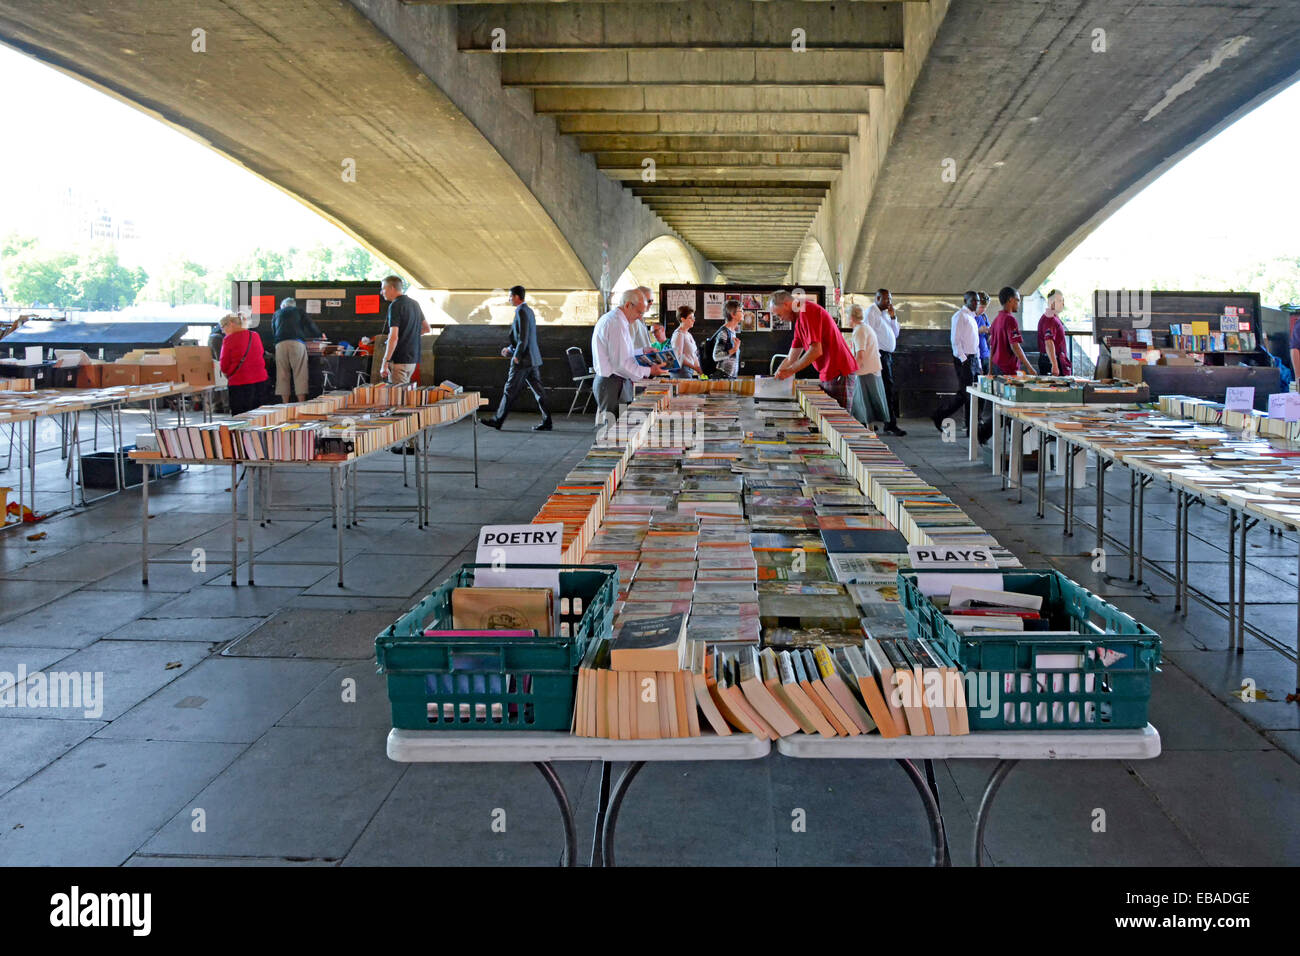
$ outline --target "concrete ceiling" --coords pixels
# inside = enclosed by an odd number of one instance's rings
[[[1295,0],[1040,0],[952,0],[896,125],[877,178],[869,186],[850,161],[813,228],[833,261],[844,263],[848,288],[941,292],[1018,283],[1033,289],[1096,226],[1170,165],[1300,74],[1300,3]],[[1232,216],[1211,194],[1201,197],[1208,217]],[[1270,148],[1268,142],[1239,142],[1242,156]]]
[[[869,114],[871,98],[884,90],[886,57],[902,55],[905,4],[896,2],[805,2],[801,0],[632,0],[628,2],[459,3],[457,46],[463,51],[500,56],[502,85],[530,91],[536,112],[550,117],[611,178],[622,183],[734,281],[777,281],[788,272],[811,223]]]

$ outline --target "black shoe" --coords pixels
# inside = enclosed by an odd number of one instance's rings
[[[931,417],[934,423],[937,430],[941,432],[943,431],[943,426],[942,419],[936,415]]]
[[[884,429],[885,433],[898,437],[902,437],[906,436],[907,432],[899,428],[895,425],[888,426]]]
[[[490,418],[480,419],[480,423],[500,431],[503,423],[494,417]]]
[[[548,418],[539,424],[531,427],[533,431],[548,431],[553,430],[552,420]]]

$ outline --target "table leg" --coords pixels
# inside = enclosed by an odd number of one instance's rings
[[[255,555],[254,539],[256,520],[256,487],[261,475],[255,470],[250,477],[248,489],[247,544],[248,565],[247,576],[247,582],[250,586],[254,585],[254,573]]]
[[[1076,449],[1072,443],[1066,442],[1065,446],[1066,468],[1063,523],[1064,521],[1064,535],[1073,536],[1073,505],[1076,475],[1074,464]]]
[[[1146,476],[1140,476],[1138,488],[1137,527],[1137,554],[1135,563],[1136,567],[1136,583],[1141,584],[1143,579],[1144,545],[1144,521],[1145,517],[1144,508],[1145,488],[1154,480]]]
[[[539,761],[533,764],[546,780],[561,811],[565,835],[565,847],[562,865],[571,867],[577,865],[577,851],[576,832],[571,805],[564,787],[553,766],[548,762]]]
[[[1236,512],[1229,507],[1228,566],[1228,626],[1229,650],[1236,647],[1236,599],[1235,548],[1237,525],[1237,519]]]
[[[1023,478],[1024,429],[1018,420],[1008,417],[1008,423],[1011,428],[1010,441],[1011,449],[1007,466],[1007,478],[1008,488],[1013,481],[1018,490],[1021,486]]]
[[[612,765],[609,761],[602,760],[600,764],[600,772],[597,809],[594,828],[590,861],[590,866],[594,868],[604,866],[603,844],[603,831],[608,809],[611,785]]]
[[[1128,576],[1129,581],[1134,579],[1135,542],[1135,534],[1136,528],[1135,517],[1137,494],[1137,473],[1130,469],[1130,489],[1128,535],[1128,561],[1129,565]]]
[[[992,404],[992,421],[993,425],[992,442],[993,453],[992,474],[996,476],[1002,474],[1003,434],[1003,425],[998,404]]]
[[[336,517],[337,561],[338,578],[337,585],[341,589],[344,585],[344,552],[343,541],[344,529],[343,522],[338,519],[343,516]],[[331,468],[331,481],[339,485],[336,496],[336,500],[343,504],[346,491],[346,468]]]
[[[938,867],[949,866],[949,861],[945,852],[946,840],[944,824],[935,795],[925,777],[910,759],[898,758],[896,761],[907,774],[921,798],[930,825],[933,849],[932,854],[932,865]]]
[[[992,804],[997,792],[1009,774],[1019,761],[1015,760],[1001,760],[995,767],[983,794],[977,814],[973,841],[974,865],[978,867],[982,865],[984,834]]]
[[[1182,525],[1182,539],[1181,552],[1182,568],[1179,576],[1182,589],[1181,602],[1183,615],[1187,616],[1190,605],[1190,512],[1195,499],[1189,491],[1184,497],[1184,511]]]
[[[933,761],[928,759],[924,763],[926,779],[934,799],[936,809],[938,810],[941,823],[943,819],[938,788]],[[951,856],[946,835],[946,827],[944,827],[943,838],[943,849],[945,862],[950,865]]]
[[[1103,548],[1104,542],[1105,499],[1105,476],[1109,463],[1098,454],[1097,458],[1096,499],[1096,528],[1097,542],[1096,547],[1099,549]]]
[[[149,486],[149,461],[142,461],[142,549],[141,556],[142,584],[147,586],[149,566],[148,554]]]
[[[33,418],[30,424],[30,444],[28,449],[30,466],[29,484],[30,508],[34,519],[36,514],[35,500],[36,488],[36,456],[37,434],[37,419]]]
[[[474,468],[474,487],[479,488],[479,465],[477,441],[477,411],[475,410],[468,416],[471,424],[473,446]]]
[[[330,483],[331,504],[331,514],[333,521],[332,527],[338,528],[339,519],[337,497],[337,484],[331,471],[329,483]]]
[[[1044,513],[1046,478],[1046,449],[1049,436],[1044,433],[1040,433],[1039,447],[1040,451],[1040,459],[1037,477],[1037,504],[1036,517],[1043,518]],[[1055,447],[1059,455],[1059,442]]]
[[[1255,526],[1256,521],[1248,521],[1247,516],[1243,511],[1240,524],[1238,594],[1239,598],[1238,611],[1238,618],[1236,630],[1238,643],[1236,649],[1238,655],[1244,654],[1244,633],[1246,625],[1246,578],[1247,556],[1247,532]]]
[[[977,395],[969,395],[968,446],[968,461],[978,461],[978,436],[979,404],[981,400]]]
[[[237,500],[238,480],[238,466],[232,463],[231,468],[230,488],[231,504],[231,587],[237,587],[237,559],[238,555],[237,538],[238,514]]]
[[[623,800],[633,780],[644,765],[644,761],[636,761],[628,764],[614,786],[610,796],[607,812],[601,832],[603,865],[607,867],[615,867],[614,841],[618,816]]]

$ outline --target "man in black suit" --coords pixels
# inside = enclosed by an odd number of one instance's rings
[[[503,394],[495,416],[482,420],[484,425],[500,430],[512,405],[524,387],[528,388],[537,403],[543,419],[541,423],[533,427],[534,431],[552,430],[552,419],[548,410],[540,373],[542,359],[538,344],[535,315],[529,306],[525,304],[525,288],[517,285],[510,289],[511,301],[516,310],[511,329],[510,345],[502,350],[502,356],[511,359]]]

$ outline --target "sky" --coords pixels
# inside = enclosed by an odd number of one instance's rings
[[[0,152],[0,235],[35,233],[48,197],[70,185],[138,224],[137,265],[164,261],[183,249],[188,257],[213,265],[239,258],[254,246],[285,247],[350,241],[346,234],[279,190],[182,133],[35,60],[0,45],[0,90],[22,90],[24,95],[0,97],[0,127],[9,142]],[[1097,287],[1149,288],[1156,279],[1182,283],[1184,288],[1212,288],[1251,263],[1287,255],[1300,257],[1300,194],[1294,169],[1300,146],[1300,82],[1220,133],[1123,206],[1060,264],[1050,280],[1066,290],[1071,301],[1081,302]]]
[[[216,263],[239,258],[254,246],[285,247],[351,241],[341,230],[267,182],[199,142],[137,110],[23,54],[0,45],[0,90],[21,90],[24,94],[0,96],[0,126],[8,143],[0,151],[0,235],[34,233],[47,192],[70,185],[96,198],[116,215],[134,219],[141,237],[139,253],[145,262],[182,250],[198,261]]]

